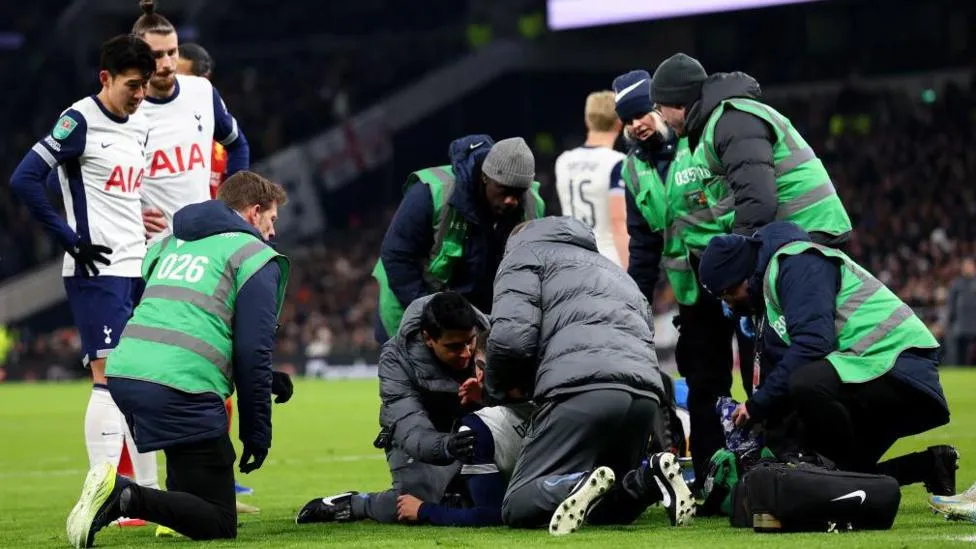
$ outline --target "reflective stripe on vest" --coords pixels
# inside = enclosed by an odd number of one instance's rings
[[[835,314],[834,328],[837,347],[824,358],[833,365],[843,383],[861,383],[875,379],[889,371],[902,352],[910,348],[925,349],[938,349],[938,342],[912,309],[868,272],[840,251],[806,241],[796,241],[787,244],[775,251],[764,273],[763,288],[768,324],[786,344],[790,345],[788,326],[776,289],[781,261],[786,257],[794,256],[811,250],[829,259],[840,261],[840,287],[834,304]]]
[[[796,140],[795,129],[791,129],[787,119],[766,104],[754,100],[740,99],[731,99],[726,101],[735,109],[744,104],[764,112],[767,116],[767,121],[775,127],[777,136],[782,136],[782,143],[787,149],[788,155],[776,162],[774,167],[775,177],[778,179],[806,163],[818,159],[810,145],[802,145]],[[788,220],[801,211],[827,198],[836,195],[836,190],[828,175],[824,175],[824,180],[805,192],[779,204],[776,215],[776,220]],[[710,144],[705,148],[707,165],[712,172],[718,174],[726,174],[713,146]],[[719,116],[713,115],[706,127],[706,133],[713,130]],[[777,147],[778,141],[772,145]]]
[[[190,288],[161,284],[149,285],[143,293],[142,299],[157,298],[189,303],[221,319],[231,329],[234,312],[226,303],[234,286],[236,273],[244,262],[265,250],[268,245],[260,241],[254,241],[243,246],[229,257],[212,296]],[[206,342],[188,334],[163,328],[135,324],[129,322],[123,332],[122,337],[129,337],[178,347],[194,352],[218,367],[225,376],[231,378],[230,362],[215,348]],[[173,236],[171,235],[159,243],[159,251],[165,250]],[[148,271],[146,277],[147,282],[155,270],[155,264]]]

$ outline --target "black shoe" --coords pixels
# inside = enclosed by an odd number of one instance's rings
[[[314,499],[307,503],[299,512],[295,520],[296,524],[331,522],[348,522],[353,520],[351,512],[351,498],[359,493],[353,490],[328,497]]]
[[[690,490],[684,480],[678,460],[672,453],[663,452],[651,456],[649,469],[662,494],[662,506],[666,509],[670,524],[674,526],[683,526],[691,524],[696,513],[695,501]]]
[[[108,462],[91,469],[86,478],[81,495],[68,517],[66,527],[69,543],[77,549],[91,547],[94,542],[94,537],[97,532],[121,516],[120,498],[123,491],[131,482],[117,475],[116,467]]]
[[[927,450],[932,460],[930,474],[924,481],[925,488],[931,494],[941,496],[947,496],[955,494],[956,480],[956,471],[958,467],[959,453],[953,446],[946,445],[930,446]]]

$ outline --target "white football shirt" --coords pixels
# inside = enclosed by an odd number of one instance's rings
[[[563,215],[572,216],[587,224],[593,230],[600,253],[615,263],[621,266],[621,261],[616,249],[613,237],[608,197],[612,194],[623,194],[624,190],[620,177],[622,163],[626,155],[610,148],[581,146],[562,153],[557,159],[555,165],[556,186],[562,209]]]
[[[109,112],[94,95],[79,100],[63,112],[49,135],[36,143],[32,149],[52,168],[57,167],[68,224],[84,241],[109,247],[113,252],[108,255],[109,265],[97,265],[102,276],[141,277],[141,264],[146,252],[145,233],[142,220],[141,193],[146,165],[145,146],[150,123],[140,111],[126,117],[119,117]],[[66,252],[61,275],[68,277],[82,274],[76,267],[74,259]]]
[[[227,146],[239,138],[237,121],[229,114],[224,103],[216,90],[206,78],[178,74],[174,94],[165,99],[146,98],[139,110],[149,119],[150,127],[148,146],[149,159],[146,177],[143,182],[144,204],[160,209],[164,213],[167,224],[171,228],[174,213],[185,206],[209,200],[213,140]],[[168,235],[170,230],[154,235],[153,242]]]

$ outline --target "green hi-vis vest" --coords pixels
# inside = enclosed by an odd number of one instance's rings
[[[455,264],[463,258],[465,240],[469,222],[449,204],[455,185],[453,170],[450,164],[416,171],[410,174],[404,187],[404,193],[414,184],[419,182],[427,185],[431,193],[433,208],[433,227],[434,243],[425,264],[424,277],[425,285],[430,292],[442,291],[446,289]],[[379,313],[382,324],[389,337],[393,337],[398,330],[405,308],[408,304],[402,304],[390,288],[382,259],[378,259],[372,274],[379,284]],[[544,217],[544,203],[539,193],[540,184],[534,181],[523,197],[524,221]]]
[[[833,235],[840,235],[852,231],[851,221],[838,195],[822,162],[787,118],[769,106],[754,100],[742,98],[733,98],[721,102],[710,115],[704,129],[701,141],[695,152],[697,160],[708,166],[712,173],[722,176],[726,175],[715,149],[713,138],[716,125],[723,112],[731,108],[752,114],[767,122],[775,132],[776,140],[773,146],[773,154],[778,200],[777,220],[787,220],[795,223],[808,232],[821,232]]]
[[[732,198],[722,179],[716,178],[702,165],[696,162],[689,148],[687,138],[682,137],[677,143],[674,159],[670,165],[666,180],[662,182],[657,169],[632,153],[628,155],[622,175],[644,218],[652,230],[663,232],[662,264],[677,301],[687,306],[697,302],[699,291],[696,275],[692,267],[689,256],[692,252],[700,254],[713,236],[731,232],[734,216]]]
[[[210,236],[197,241],[185,241],[169,236],[150,248],[142,266],[146,287],[141,300],[123,332],[118,345],[107,358],[106,375],[151,381],[188,393],[214,393],[225,399],[232,394],[233,320],[238,292],[254,274],[270,261],[277,261],[282,271],[277,291],[277,307],[280,314],[289,272],[289,261],[256,236],[238,231]]]
[[[843,383],[862,383],[875,379],[890,370],[898,356],[909,348],[929,349],[938,347],[938,342],[908,305],[904,303],[889,289],[868,272],[840,251],[806,241],[799,241],[784,245],[775,252],[764,275],[764,297],[768,324],[786,344],[790,344],[786,319],[783,314],[776,281],[782,257],[795,255],[812,250],[838,262],[841,268],[841,287],[836,299],[835,327],[838,348],[825,358],[833,365]]]

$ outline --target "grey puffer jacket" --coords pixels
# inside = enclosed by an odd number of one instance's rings
[[[416,299],[407,307],[397,334],[382,346],[378,368],[381,403],[379,420],[382,429],[391,435],[390,448],[402,450],[413,459],[432,464],[446,464],[454,460],[446,451],[446,444],[452,428],[462,415],[474,410],[462,408],[458,395],[460,383],[475,375],[473,370],[463,371],[452,371],[438,361],[433,353],[424,343],[420,328],[420,324],[424,306],[436,293]],[[488,327],[488,318],[479,312],[484,329]]]
[[[578,220],[568,217],[548,217],[530,222],[522,231],[511,237],[495,280],[491,330],[487,346],[485,385],[489,398],[505,401],[510,390],[516,388],[540,402],[560,395],[598,389],[618,389],[658,399],[663,393],[661,377],[653,341],[653,315],[645,297],[624,270],[599,254],[592,231]]]

